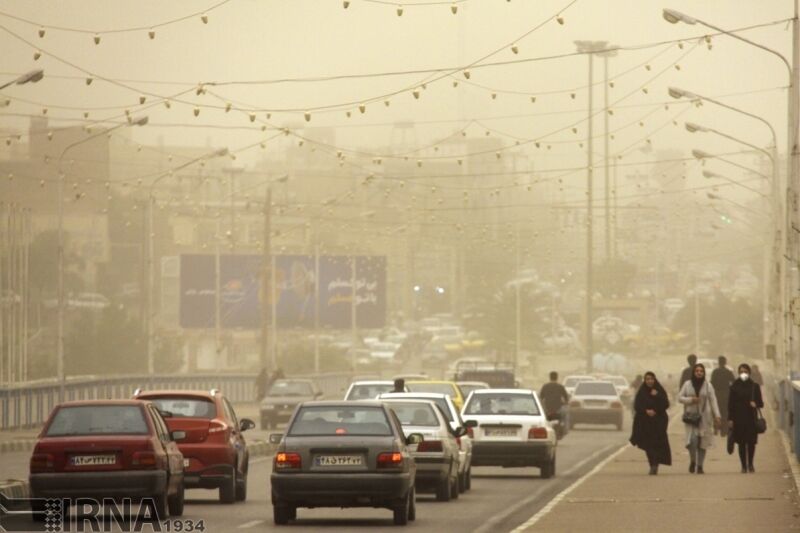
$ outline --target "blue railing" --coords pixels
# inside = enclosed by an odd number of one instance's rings
[[[136,388],[149,389],[203,390],[219,389],[234,403],[255,402],[255,375],[248,373],[235,374],[189,374],[152,376],[146,375],[131,375],[112,377],[74,377],[67,380],[64,388],[65,400],[118,399],[131,398]],[[54,379],[0,387],[0,430],[34,427],[42,424],[59,400],[60,386]],[[314,379],[326,398],[340,398],[353,377],[351,373],[332,373],[315,375],[293,376]]]

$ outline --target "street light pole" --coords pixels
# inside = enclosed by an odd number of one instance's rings
[[[66,176],[62,166],[63,158],[70,149],[90,141],[103,135],[107,135],[119,128],[126,126],[142,126],[147,124],[148,116],[143,116],[136,119],[131,118],[129,122],[122,123],[67,145],[62,151],[57,161],[58,181],[58,239],[57,262],[58,301],[57,324],[57,377],[59,384],[59,402],[63,402],[65,398],[65,364],[64,360],[65,298],[64,275],[65,263],[64,244],[64,184]],[[33,79],[29,81],[39,81]]]
[[[610,168],[609,142],[610,140],[609,123],[610,119],[609,108],[609,58],[618,55],[614,46],[606,45],[605,48],[612,48],[598,54],[603,58],[604,74],[604,190],[605,200],[604,204],[605,216],[605,254],[606,262],[610,262],[612,257],[611,215]]]

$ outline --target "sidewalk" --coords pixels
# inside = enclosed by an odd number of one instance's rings
[[[766,531],[777,533],[800,531],[800,500],[780,433],[773,429],[760,436],[755,459],[756,474],[741,474],[737,450],[728,456],[723,438],[718,438],[706,458],[704,475],[688,474],[689,457],[684,445],[684,427],[679,418],[673,417],[669,432],[673,463],[671,467],[661,467],[658,476],[647,476],[648,465],[643,451],[628,445],[604,463],[590,475],[564,491],[549,505],[523,525],[517,531],[614,533],[627,532],[685,533],[692,531],[724,531],[733,532]]]

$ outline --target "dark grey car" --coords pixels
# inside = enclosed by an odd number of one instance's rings
[[[272,499],[275,524],[285,524],[295,519],[298,507],[362,507],[385,508],[393,511],[395,524],[404,525],[415,518],[415,490],[416,466],[407,449],[407,444],[421,442],[423,438],[420,434],[404,436],[402,427],[394,412],[381,402],[372,401],[356,402],[305,402],[296,409],[284,435],[273,434],[270,441],[281,440],[274,457],[271,477]]]
[[[280,423],[287,422],[295,411],[296,406],[302,402],[319,399],[322,395],[314,381],[306,379],[279,379],[272,384],[260,404],[260,429],[272,429]]]

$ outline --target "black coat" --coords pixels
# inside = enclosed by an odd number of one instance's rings
[[[668,421],[667,410],[669,406],[669,400],[663,388],[659,385],[654,389],[659,392],[654,397],[651,393],[652,389],[643,383],[637,393],[634,405],[634,417],[632,433],[630,439],[631,444],[640,448],[654,455],[660,464],[671,465],[671,452],[667,433]],[[647,409],[653,409],[657,414],[651,417],[646,414]]]
[[[735,382],[736,378],[731,370],[727,367],[720,367],[713,370],[710,381],[716,393],[722,419],[727,419],[728,397],[731,385]]]
[[[750,405],[751,400],[755,402],[758,408],[763,408],[764,405],[761,392],[761,387],[751,379],[747,381],[736,380],[731,386],[728,402],[728,420],[733,421],[733,440],[738,444],[756,444],[758,435],[755,425],[757,410]]]

